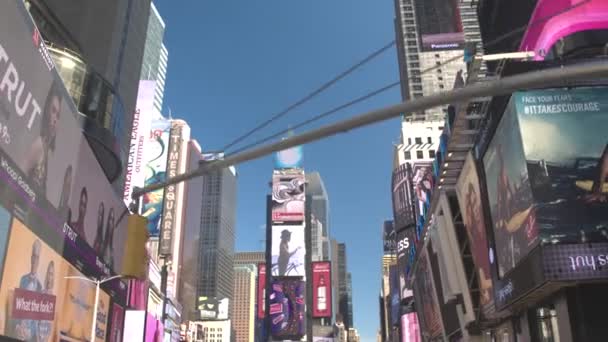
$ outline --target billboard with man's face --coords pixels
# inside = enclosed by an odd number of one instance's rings
[[[288,169],[284,170],[274,170],[272,181],[272,223],[278,223],[303,222],[305,214],[305,175],[303,170],[299,169]]]

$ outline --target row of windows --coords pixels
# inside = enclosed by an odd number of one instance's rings
[[[416,153],[416,159],[424,159],[424,151],[420,150],[417,150]],[[411,160],[412,158],[411,151],[404,151],[404,156],[405,160]],[[429,150],[428,153],[428,158],[433,159],[435,158],[435,151],[433,150]]]

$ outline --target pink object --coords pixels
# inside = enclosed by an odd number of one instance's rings
[[[522,40],[519,51],[532,51],[536,52],[535,60],[544,60],[545,54],[560,38],[571,35],[578,32],[590,30],[608,29],[608,1],[604,0],[539,0],[533,13],[529,23],[528,28]]]

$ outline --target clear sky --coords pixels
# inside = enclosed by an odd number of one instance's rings
[[[205,150],[215,150],[303,96],[315,88],[394,39],[393,0],[316,0],[302,1],[280,0],[154,0],[167,25],[165,41],[169,51],[169,61],[164,108],[170,107],[174,118],[186,119],[192,128],[192,134]],[[391,217],[390,186],[392,163],[392,144],[398,141],[400,123],[398,119],[333,137],[304,146],[304,166],[307,171],[319,171],[328,190],[331,210],[330,227],[332,237],[347,244],[347,264],[352,273],[354,319],[363,341],[374,341],[378,327],[378,300],[380,281],[382,222]],[[255,136],[251,141],[349,101],[354,98],[398,80],[396,52],[392,49],[323,94]],[[238,166],[237,251],[261,250],[263,234],[261,226],[265,224],[265,200],[273,166],[273,159],[268,157]],[[398,87],[377,97],[335,115],[321,124],[401,101]]]

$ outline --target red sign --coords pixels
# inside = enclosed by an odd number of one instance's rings
[[[56,297],[53,295],[36,292],[15,288],[13,293],[12,314],[12,319],[25,319],[36,320],[53,321],[54,319]]]
[[[330,262],[312,262],[312,285],[313,289],[312,293],[313,299],[313,309],[312,313],[313,317],[331,317],[332,313],[332,295],[331,272],[331,266]]]
[[[257,303],[258,307],[257,314],[258,318],[265,318],[265,304],[266,282],[266,264],[262,263],[258,265],[258,282]]]

